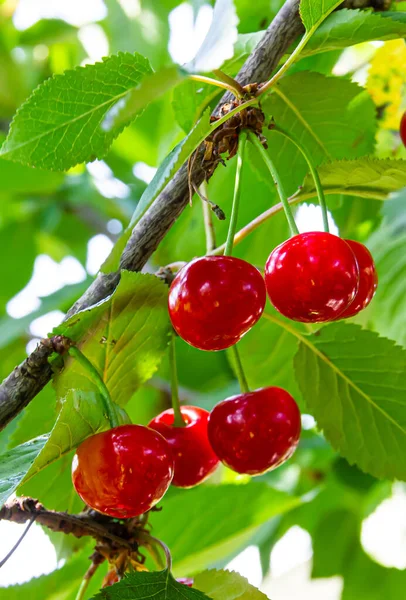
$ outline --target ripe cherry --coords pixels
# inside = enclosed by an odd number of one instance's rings
[[[309,232],[296,235],[275,248],[268,258],[265,269],[265,281],[269,298],[276,309],[285,316],[293,320],[305,322],[322,322],[332,320],[341,314],[353,300],[358,290],[359,280],[359,270],[353,251],[345,241],[334,235],[323,232]]]
[[[177,578],[177,582],[178,582],[185,585],[189,587],[193,587],[194,581],[194,579],[190,578]]]
[[[84,502],[97,511],[118,518],[130,518],[144,513],[153,507],[165,494],[172,480],[174,464],[171,449],[167,441],[157,431],[138,425],[123,425],[95,435],[88,438],[78,447],[72,463],[72,478],[75,489]]]
[[[210,445],[208,438],[207,427],[209,416],[209,412],[201,408],[193,406],[181,406],[181,413],[187,426],[181,427],[174,426],[174,409],[168,409],[156,417],[149,423],[149,427],[159,432],[170,444],[175,463],[173,485],[186,488],[192,487],[204,481],[217,467],[219,460]]]
[[[349,306],[339,315],[338,319],[347,318],[354,316],[366,307],[371,301],[376,291],[378,280],[375,264],[372,256],[368,249],[361,243],[351,240],[345,240],[352,250],[356,258],[359,269],[359,286],[357,294]]]
[[[402,117],[400,125],[400,136],[403,143],[406,148],[406,112],[405,112]]]
[[[243,260],[228,256],[209,256],[193,260],[178,273],[172,283],[169,294],[169,313],[173,326],[180,337],[191,345],[203,350],[211,351],[225,349],[235,344],[259,319],[265,306],[266,294],[263,278],[255,267]]]
[[[279,387],[269,387],[234,396],[221,402],[215,406],[210,415],[208,430],[210,442],[216,454],[224,464],[233,470],[242,474],[257,475],[278,467],[292,455],[299,441],[301,426],[300,412],[296,403],[289,393]]]

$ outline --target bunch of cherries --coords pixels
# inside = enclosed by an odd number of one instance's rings
[[[182,406],[183,427],[175,425],[174,409],[166,410],[151,421],[148,427],[137,425],[123,425],[95,435],[85,440],[79,447],[73,461],[72,473],[74,486],[82,499],[95,510],[116,518],[130,518],[146,512],[159,502],[172,482],[175,486],[189,488],[201,483],[213,473],[220,461],[239,474],[259,475],[280,465],[292,455],[298,443],[301,429],[300,412],[292,396],[279,387],[268,387],[234,396],[217,404],[211,412],[195,406]],[[297,321],[312,323],[332,321],[353,316],[369,304],[377,286],[377,276],[372,256],[364,245],[323,232],[311,232],[297,235],[284,242],[271,253],[265,266],[265,282],[259,271],[246,261],[230,256],[207,256],[193,260],[176,275],[169,292],[169,313],[172,324],[179,336],[194,347],[208,351],[224,350],[237,343],[260,318],[266,302],[266,290],[273,305],[284,316]]]

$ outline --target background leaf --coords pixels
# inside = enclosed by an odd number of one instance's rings
[[[41,436],[14,448],[0,456],[0,506],[2,506],[7,499],[15,490],[28,471],[38,455],[48,440],[48,436]]]
[[[235,552],[248,543],[261,524],[274,517],[292,509],[301,503],[299,499],[270,488],[265,483],[251,482],[245,485],[207,485],[188,490],[179,490],[174,497],[165,500],[163,511],[151,514],[151,522],[155,531],[160,532],[161,539],[171,548],[174,565],[174,573],[178,576],[188,575],[196,572]],[[177,519],[167,518],[176,511]],[[207,523],[212,523],[214,518],[216,526],[208,527]],[[230,514],[230,503],[232,503],[233,510]],[[193,517],[199,513],[199,520]]]
[[[120,283],[110,299],[71,318],[56,329],[55,333],[65,335],[78,342],[77,346],[92,363],[101,375],[108,388],[114,402],[125,405],[139,386],[150,378],[156,370],[166,349],[169,338],[169,319],[167,311],[167,288],[163,282],[151,275],[128,272],[122,272]],[[94,391],[94,384],[81,366],[72,358],[66,358],[64,370],[54,379],[58,397],[63,398],[70,389],[85,391]]]
[[[406,351],[395,345],[392,341],[365,330],[355,325],[335,324],[323,328],[309,340],[302,340],[295,361],[296,374],[306,404],[331,444],[351,463],[355,463],[363,470],[377,477],[406,480],[405,446],[406,442],[406,384],[404,376],[406,365]],[[314,375],[308,378],[310,371]]]
[[[124,125],[119,129],[103,127],[103,122],[109,110],[132,88],[137,86],[145,75],[152,72],[147,60],[139,54],[120,53],[106,59],[102,62],[68,71],[44,82],[22,106],[13,120],[8,137],[1,150],[0,155],[8,159],[15,160],[31,166],[53,170],[63,170],[82,162],[101,158],[107,151],[112,141],[120,132]]]
[[[194,581],[194,585],[205,593],[214,600],[264,600],[268,597],[253,586],[243,577],[237,573],[224,570],[223,571],[209,570],[195,576]]]
[[[300,0],[300,14],[305,27],[308,32],[318,27],[322,22],[335,8],[341,4],[341,2],[334,0]]]

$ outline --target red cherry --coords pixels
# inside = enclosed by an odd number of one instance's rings
[[[334,235],[323,232],[309,232],[294,236],[274,249],[268,259],[265,269],[265,281],[269,298],[276,309],[285,316],[293,320],[305,322],[322,322],[332,320],[342,313],[354,299],[359,286],[359,274],[357,262],[351,249],[345,241]]]
[[[123,425],[95,435],[88,438],[78,447],[72,463],[72,478],[75,489],[84,502],[97,511],[118,518],[130,518],[145,513],[161,500],[170,485],[173,475],[173,459],[170,447],[166,440],[157,432],[139,425]]]
[[[189,587],[192,587],[194,583],[194,579],[190,578],[177,578],[177,582],[178,582],[185,585]]]
[[[173,409],[168,409],[156,417],[149,423],[149,427],[159,432],[170,444],[175,463],[173,485],[186,488],[195,486],[205,480],[215,470],[219,461],[210,445],[208,438],[207,427],[209,416],[209,412],[201,408],[193,406],[181,406],[181,413],[186,423],[184,427],[173,427],[174,419]]]
[[[368,249],[361,243],[351,240],[345,240],[352,250],[356,258],[358,264],[360,276],[359,277],[359,286],[358,291],[354,299],[348,307],[337,317],[339,319],[352,317],[365,308],[371,301],[376,291],[378,280],[375,264],[372,256]]]
[[[300,412],[296,403],[289,393],[279,387],[270,387],[234,396],[221,402],[215,406],[210,415],[208,428],[209,440],[216,454],[224,464],[233,470],[242,474],[257,475],[278,467],[292,455],[299,441],[301,426]]]
[[[400,125],[400,136],[403,143],[406,148],[406,112],[405,112],[402,117]]]
[[[259,319],[265,306],[266,294],[263,278],[257,269],[247,262],[237,258],[228,256],[210,256],[195,259],[187,265],[176,275],[169,292],[169,312],[173,327],[182,338],[191,345],[206,351],[222,350],[235,344]]]

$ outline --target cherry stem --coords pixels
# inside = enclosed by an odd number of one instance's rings
[[[224,254],[225,255],[231,256],[233,248],[234,238],[237,226],[239,205],[241,190],[241,180],[243,163],[243,159],[247,137],[247,133],[243,130],[240,134],[238,143],[237,166],[235,180],[234,193],[232,206],[232,210]]]
[[[242,95],[238,87],[236,87],[234,83],[230,84],[229,82],[221,81],[208,77],[202,75],[192,74],[194,75],[189,75],[189,79],[200,82],[209,84],[232,92],[237,98],[241,98]]]
[[[243,393],[247,393],[250,391],[249,388],[242,364],[240,354],[238,350],[237,345],[233,345],[230,349],[234,356],[235,363],[235,367],[237,378],[239,382],[240,388]]]
[[[143,545],[144,544],[148,546],[159,546],[163,551],[165,555],[166,561],[167,570],[170,571],[172,570],[172,559],[170,551],[167,545],[159,539],[155,537],[144,531],[139,531],[137,534],[138,541]]]
[[[171,376],[171,394],[172,406],[174,413],[174,423],[173,423],[175,427],[185,427],[186,423],[184,419],[181,411],[178,387],[178,381],[176,359],[175,337],[175,333],[172,333],[169,349],[169,360]]]
[[[279,126],[276,125],[271,129],[284,136],[292,142],[299,150],[301,152],[307,163],[311,174],[314,180],[318,198],[322,213],[324,230],[329,233],[328,214],[324,192],[318,172],[310,156],[310,154],[300,142],[296,138]]]
[[[72,346],[68,351],[71,356],[76,359],[81,366],[85,369],[89,377],[97,387],[101,396],[106,416],[110,424],[111,428],[117,427],[120,424],[115,406],[111,398],[109,391],[97,370],[89,360],[76,346]]]
[[[256,146],[269,170],[274,181],[287,219],[292,236],[299,234],[299,231],[296,224],[289,204],[288,197],[285,191],[282,180],[281,180],[272,160],[260,141],[255,134],[249,131],[249,138],[255,147]]]
[[[92,564],[87,571],[84,576],[80,586],[77,593],[75,600],[84,600],[85,594],[90,583],[91,578],[92,578],[96,571],[99,565],[97,564]]]
[[[239,95],[239,97],[243,97],[246,92],[245,91],[241,84],[236,80],[225,73],[219,69],[216,69],[212,71],[217,78],[225,83],[228,83]]]

